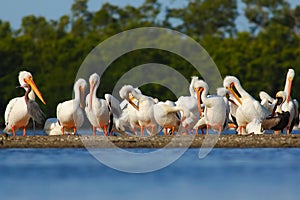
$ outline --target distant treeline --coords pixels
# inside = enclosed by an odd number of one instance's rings
[[[40,105],[48,117],[56,117],[56,107],[58,103],[71,98],[73,86],[77,71],[85,58],[93,48],[106,39],[123,31],[139,27],[163,27],[176,30],[189,36],[201,44],[210,55],[218,67],[223,77],[230,74],[238,77],[241,81],[244,88],[257,99],[258,93],[261,89],[272,95],[283,88],[287,69],[293,67],[296,73],[291,96],[299,100],[300,82],[298,75],[300,71],[300,5],[292,8],[286,0],[241,0],[246,5],[243,11],[238,10],[236,0],[190,0],[186,7],[173,9],[171,5],[173,0],[169,0],[170,7],[163,6],[156,0],[145,0],[141,6],[137,7],[130,6],[120,7],[106,3],[96,12],[89,11],[87,7],[88,0],[75,0],[71,8],[71,14],[62,16],[57,20],[47,20],[41,16],[25,16],[19,29],[13,31],[8,21],[0,21],[0,120],[0,125],[4,126],[4,113],[6,105],[11,98],[25,94],[22,89],[16,89],[18,72],[24,69],[32,72],[35,81],[47,102],[47,105]],[[184,59],[169,52],[154,50],[139,50],[131,52],[121,57],[112,63],[101,80],[101,84],[97,95],[102,98],[104,93],[111,93],[114,85],[123,74],[135,66],[150,63],[159,63],[173,67],[188,79],[194,75],[200,76],[196,70]],[[163,100],[168,99],[175,100],[173,94],[164,87],[157,85],[145,85],[142,89],[143,93],[151,95]],[[248,20],[249,26],[247,31],[240,32],[237,28],[236,20],[239,15],[244,15]]]

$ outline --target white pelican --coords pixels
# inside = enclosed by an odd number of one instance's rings
[[[121,116],[117,119],[116,120],[116,127],[118,130],[125,131],[127,127],[130,128],[131,132],[135,135],[137,135],[135,128],[140,128],[137,114],[138,110],[129,103],[128,102],[125,98],[121,104],[120,104],[122,111],[122,112]],[[138,105],[138,101],[136,99],[132,99],[134,104],[137,105]],[[135,88],[135,91],[140,94],[141,94],[141,91],[137,88]],[[126,106],[128,107],[125,107]]]
[[[58,104],[57,107],[57,118],[61,126],[62,134],[66,133],[65,132],[65,128],[68,129],[73,129],[75,135],[77,130],[77,129],[81,127],[84,121],[84,111],[83,113],[82,109],[84,106],[84,94],[87,84],[85,80],[83,79],[78,79],[74,85],[73,90],[74,88],[75,97],[74,99],[63,102]]]
[[[167,135],[167,130],[170,129],[171,129],[171,134],[173,135],[176,130],[177,132],[181,122],[181,116],[184,116],[184,108],[179,106],[175,106],[175,103],[170,101],[165,101],[167,102],[159,102],[153,106],[154,118],[159,126],[163,127],[164,129],[164,134]],[[178,113],[181,112],[182,112],[182,114]]]
[[[223,84],[224,88],[228,89],[237,101],[238,103],[238,107],[236,113],[236,118],[238,126],[238,130],[239,134],[247,134],[246,129],[247,124],[253,121],[253,120],[257,120],[261,122],[264,119],[271,113],[264,107],[248,93],[243,89],[239,81],[236,77],[232,76],[226,76],[223,82]],[[234,89],[235,88],[240,95],[240,98],[237,94]]]
[[[280,129],[282,132],[283,130],[287,125],[289,123],[290,113],[287,111],[283,111],[282,108],[281,108],[286,99],[286,95],[284,91],[279,91],[276,95],[275,105],[273,110],[271,116],[268,116],[262,123],[262,128],[266,130],[274,130],[276,135],[278,135]]]
[[[63,134],[62,131],[61,127],[57,119],[58,118],[48,118],[45,122],[44,127],[43,129],[46,134],[49,135],[61,135]]]
[[[294,99],[292,99],[291,94],[292,82],[294,78],[295,74],[294,70],[293,69],[289,69],[287,74],[286,79],[284,90],[284,91],[286,94],[286,100],[282,105],[282,110],[290,113],[290,116],[289,121],[286,127],[286,133],[289,134],[293,129],[293,127],[295,123],[295,121],[298,116],[298,102]]]
[[[106,100],[97,98],[96,93],[100,83],[100,79],[99,74],[95,73],[90,76],[89,80],[90,88],[90,92],[86,97],[86,104],[85,111],[88,118],[93,128],[93,135],[96,135],[96,128],[100,128],[104,131],[104,135],[108,136],[108,133],[111,133],[113,123],[113,119],[114,117],[118,117],[120,116],[122,111],[121,110],[119,101],[116,98],[109,94],[105,94],[105,99]]]
[[[275,103],[275,99],[270,96],[270,95],[263,91],[260,91],[259,96],[261,100],[261,105],[262,105],[270,111],[268,112],[272,112],[276,102]]]
[[[237,108],[238,108],[237,103],[235,99],[229,91],[223,87],[219,87],[221,88],[217,88],[217,95],[223,97],[226,104],[230,108],[226,108],[229,110],[228,121],[228,128],[237,128],[236,116],[236,112]]]
[[[205,122],[207,127],[207,129],[206,133],[208,134],[209,127],[216,131],[220,134],[227,125],[228,120],[229,108],[227,100],[225,100],[223,96],[209,95],[208,97],[208,91],[209,89],[208,84],[201,80],[198,80],[194,82],[194,89],[197,94],[198,100],[201,105],[201,100],[205,106],[204,113]]]
[[[150,135],[156,134],[158,126],[154,118],[153,111],[153,106],[156,102],[155,101],[152,97],[147,96],[137,92],[131,85],[125,85],[120,89],[119,94],[122,99],[126,99],[137,111],[136,113],[139,125],[141,129],[141,134],[143,137],[144,133],[144,129],[147,128],[151,128]],[[135,104],[134,101],[138,101]]]
[[[199,101],[197,101],[197,97],[193,86],[195,81],[199,79],[197,78],[199,77],[193,76],[189,87],[190,96],[180,96],[175,103],[177,106],[184,107],[186,111],[190,111],[188,112],[184,112],[184,120],[182,121],[182,125],[187,132],[192,131],[195,129],[196,129],[196,134],[198,134],[198,127],[197,123],[200,119],[201,116],[202,118],[202,110],[201,105]]]
[[[26,94],[22,97],[17,97],[11,100],[10,101],[7,106],[5,112],[5,124],[6,126],[4,130],[6,132],[11,132],[15,137],[16,133],[17,132],[14,132],[20,128],[23,128],[23,136],[26,136],[26,129],[30,116],[27,102],[31,102],[34,101],[35,97],[34,92],[44,104],[46,104],[45,100],[43,98],[41,93],[38,89],[33,80],[33,78],[30,72],[25,71],[21,71],[18,76],[19,82],[22,87],[27,84],[29,85],[33,92],[29,92],[29,87],[24,87],[25,91],[26,89]],[[34,113],[33,114],[31,113],[33,117]],[[34,119],[37,120],[41,120],[39,119]]]
[[[184,129],[185,129],[187,133],[194,130],[195,126],[199,120],[200,118],[200,114],[198,108],[198,103],[196,98],[192,96],[180,96],[175,103],[176,105],[177,106],[184,107],[187,112],[184,112],[183,116],[184,120],[182,121],[182,125]],[[197,130],[196,133],[198,132]]]

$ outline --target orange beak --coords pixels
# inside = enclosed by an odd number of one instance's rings
[[[229,90],[231,93],[236,99],[240,104],[241,106],[242,104],[242,102],[240,98],[233,89],[234,85],[235,84],[231,83],[230,86]]]
[[[287,96],[287,100],[286,98],[287,103],[289,103],[291,94],[291,90],[292,84],[293,79],[290,77],[288,77],[288,90],[287,94],[288,92]]]
[[[135,100],[139,101],[134,97],[130,97],[129,101],[128,101],[135,109],[139,111],[139,106],[134,103],[134,99]]]
[[[85,88],[84,87],[80,87],[80,106],[83,110],[84,106],[84,98]]]
[[[89,101],[88,108],[90,112],[92,109],[92,98],[94,91],[95,83],[92,83],[90,86],[90,92]]]
[[[42,102],[46,105],[46,103],[43,97],[42,96],[41,92],[40,92],[32,78],[31,76],[29,79],[24,79],[25,82],[30,85],[30,86],[34,92]]]
[[[198,110],[201,118],[202,116],[201,101],[201,94],[204,89],[205,88],[200,87],[202,88],[195,88],[194,90],[196,91],[198,103]]]

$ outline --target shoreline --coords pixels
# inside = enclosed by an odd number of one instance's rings
[[[224,134],[219,136],[215,135],[211,135],[207,139],[205,134],[197,136],[193,135],[183,136],[145,136],[141,137],[137,136],[108,136],[74,135],[44,136],[45,135],[28,136],[24,137],[20,136],[13,137],[6,134],[0,134],[0,149],[9,148],[117,148],[115,147],[124,148],[164,148],[162,147],[171,148],[201,148],[204,139],[207,145],[209,142],[216,143],[213,148],[300,148],[300,134],[282,135],[267,134],[261,135],[254,135],[244,136]]]

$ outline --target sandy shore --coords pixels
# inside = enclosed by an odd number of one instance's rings
[[[282,135],[276,136],[271,134],[246,136],[230,135],[222,135],[218,138],[217,135],[211,136],[213,138],[208,138],[204,135],[194,136],[196,135],[182,136],[154,136],[150,137],[122,136],[115,136],[103,137],[105,136],[75,135],[49,136],[27,136],[25,137],[21,136],[13,137],[6,134],[0,134],[0,148],[90,148],[113,148],[117,147],[124,148],[154,148],[171,147],[169,148],[181,147],[200,148],[203,143],[208,144],[213,146],[215,144],[214,148],[289,148],[293,147],[298,148],[300,147],[300,134]]]

